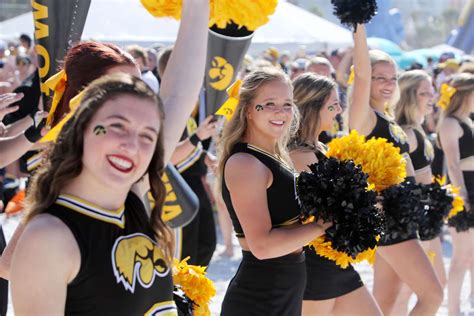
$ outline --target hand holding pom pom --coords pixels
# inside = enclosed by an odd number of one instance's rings
[[[330,0],[334,7],[334,15],[338,17],[342,23],[350,28],[354,28],[354,33],[357,28],[357,24],[365,24],[369,22],[377,13],[377,7],[376,0]]]
[[[297,191],[304,213],[304,217],[313,217],[324,222],[333,222],[332,226],[326,229],[325,235],[310,243],[318,254],[334,261],[342,267],[346,267],[350,263],[369,258],[367,254],[360,256],[361,253],[375,250],[378,236],[382,230],[382,216],[375,207],[375,192],[368,190],[367,175],[351,161],[340,161],[334,158],[328,158],[310,166],[311,173],[302,172],[297,180]]]

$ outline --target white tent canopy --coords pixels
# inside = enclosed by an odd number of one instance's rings
[[[142,6],[138,0],[92,0],[85,26],[82,39],[91,39],[102,41],[114,42],[120,45],[135,43],[145,46],[149,46],[156,43],[169,44],[175,41],[178,29],[179,22],[169,18],[156,18],[150,15]],[[353,42],[350,31],[289,3],[280,0],[274,15],[270,16],[270,22],[257,30],[252,41],[251,52],[262,50],[269,46],[273,46],[282,49],[296,50],[299,45],[305,45],[309,50],[324,49],[332,49],[346,46]],[[16,37],[23,33],[33,35],[34,31],[32,13],[26,13],[9,20],[0,23],[0,38],[9,39]]]

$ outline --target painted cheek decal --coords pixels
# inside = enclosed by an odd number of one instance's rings
[[[101,125],[98,125],[94,127],[93,131],[95,135],[101,135],[106,134],[106,129],[105,127]]]
[[[257,111],[261,111],[265,108],[261,105],[259,104],[255,106],[255,108]]]

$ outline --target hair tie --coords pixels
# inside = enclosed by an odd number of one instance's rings
[[[437,106],[446,111],[450,103],[452,97],[457,91],[457,89],[453,87],[446,83],[443,83],[441,86],[440,93],[440,97],[437,103]]]
[[[237,80],[226,90],[229,97],[216,112],[215,114],[217,115],[221,115],[225,117],[227,121],[230,121],[234,113],[239,101],[239,93],[242,82],[241,80]]]
[[[46,124],[49,126],[51,123],[59,102],[63,95],[66,87],[67,79],[66,71],[62,70],[48,79],[44,84],[46,86],[53,91],[53,98],[51,108],[47,118]]]

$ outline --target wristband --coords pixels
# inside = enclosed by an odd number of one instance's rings
[[[194,134],[192,134],[189,138],[190,143],[194,146],[197,146],[201,141],[201,140],[197,135],[195,132]]]
[[[36,143],[38,140],[42,138],[41,131],[42,129],[45,125],[45,120],[43,119],[38,125],[38,126],[33,125],[28,128],[24,133],[24,134],[28,141],[32,143]]]

